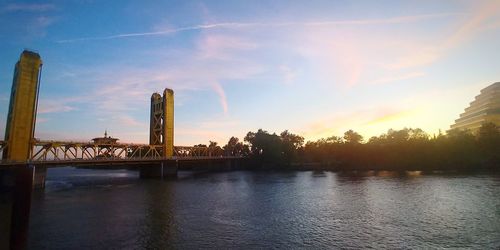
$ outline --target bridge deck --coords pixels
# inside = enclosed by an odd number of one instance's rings
[[[239,154],[227,155],[220,148],[179,146],[174,146],[174,156],[170,157],[162,157],[162,145],[134,144],[128,143],[99,144],[87,142],[42,141],[34,141],[33,144],[30,159],[22,162],[16,162],[4,160],[0,160],[0,168],[9,168],[27,164],[42,165],[49,167],[68,166],[76,166],[135,165],[144,165],[156,163],[164,161],[201,161],[237,159],[244,158],[244,156]],[[8,147],[6,141],[0,141],[0,155],[2,150]]]
[[[48,161],[22,162],[6,162],[4,161],[0,162],[0,169],[5,169],[19,167],[19,166],[34,165],[42,166],[50,168],[58,167],[75,166],[136,166],[141,167],[139,166],[149,165],[162,162],[198,162],[221,161],[235,159],[242,159],[245,157],[229,156],[227,157],[191,157],[172,158],[140,159],[107,159],[85,160],[70,160]]]

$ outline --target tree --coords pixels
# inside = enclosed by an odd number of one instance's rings
[[[223,155],[223,151],[221,147],[217,145],[217,142],[213,141],[209,141],[209,147],[208,145],[209,151],[211,156],[221,156]]]
[[[228,142],[223,148],[224,152],[225,155],[234,156],[244,156],[248,155],[249,152],[248,145],[246,145],[241,142],[238,141],[240,140],[236,137],[231,137]]]
[[[299,148],[301,148],[304,142],[304,138],[298,135],[293,134],[285,130],[280,135],[282,146],[283,159],[286,164],[290,164],[290,163],[297,158]]]
[[[217,142],[213,141],[209,141],[209,146],[207,147],[212,148],[218,147],[217,146]]]
[[[362,142],[363,141],[363,137],[359,134],[358,133],[353,131],[354,130],[349,130],[344,133],[344,137],[343,137],[346,143],[353,144],[358,144]]]
[[[490,123],[484,123],[480,128],[477,135],[478,140],[483,147],[487,148],[491,148],[498,144],[500,140],[500,131],[498,125],[497,127],[494,123],[488,122]]]
[[[479,160],[478,153],[478,149],[475,137],[469,130],[454,129],[449,131],[448,131],[445,143],[440,146],[444,147],[445,161],[448,161],[442,164],[453,166],[455,168],[464,168],[468,167],[477,166]]]
[[[480,128],[477,135],[478,144],[481,151],[481,156],[484,163],[489,167],[496,164],[500,164],[500,131],[498,126],[493,123],[489,122],[490,123],[484,123]]]
[[[260,129],[256,132],[248,132],[244,139],[244,140],[250,144],[252,156],[253,158],[258,160],[262,163],[266,163],[277,164],[281,162],[282,154],[282,145],[280,137],[274,133],[270,134],[266,131]]]

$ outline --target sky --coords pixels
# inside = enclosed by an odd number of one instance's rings
[[[447,130],[479,92],[483,88],[500,80],[500,1],[462,0],[370,1],[289,1],[224,1],[140,1],[118,0],[10,1],[0,0],[0,139],[4,133],[14,66],[24,48],[36,51],[42,56],[43,66],[35,137],[42,139],[86,141],[103,134],[104,130],[123,142],[148,143],[150,94],[170,87],[175,93],[175,145],[191,145],[213,141],[224,145],[232,135],[243,139],[247,132],[259,129],[279,133],[285,130],[304,136],[306,141],[341,134],[351,128],[367,138],[384,133],[389,129],[421,128],[431,135]]]

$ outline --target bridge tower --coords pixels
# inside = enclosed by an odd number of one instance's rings
[[[173,90],[166,88],[163,92],[163,96],[158,93],[153,93],[151,97],[150,131],[150,138],[149,145],[162,145],[162,156],[166,158],[174,156],[174,94]],[[141,178],[154,178],[175,177],[177,174],[177,162],[166,159],[160,163],[147,167],[141,168],[140,173]]]
[[[15,66],[10,99],[9,108],[4,139],[7,144],[2,153],[2,160],[20,162],[26,162],[29,160],[34,138],[37,105],[42,63],[40,55],[34,52],[25,50],[22,53],[19,60]],[[27,164],[26,167],[19,167],[11,169],[0,170],[0,212],[0,249],[23,249],[27,247],[26,245],[28,232],[31,197],[31,189],[38,183],[44,183],[46,168],[35,169]]]
[[[162,96],[158,93],[153,93],[151,97],[150,131],[150,138],[149,145],[162,145],[164,157],[173,157],[174,133],[174,94],[173,90],[166,88],[164,91]]]
[[[42,61],[38,53],[25,50],[21,54],[20,58],[15,67],[10,100],[9,109],[5,133],[5,139],[7,146],[3,152],[3,159],[15,161],[25,161],[29,160],[32,143],[34,136],[36,117],[36,113],[38,98],[39,85],[41,73]]]

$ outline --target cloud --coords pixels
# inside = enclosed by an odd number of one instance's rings
[[[130,116],[121,114],[117,119],[121,125],[136,127],[148,127],[149,125],[148,123],[140,121]]]
[[[27,31],[32,34],[35,34],[39,36],[45,36],[46,34],[46,28],[53,24],[53,23],[57,21],[56,17],[43,16],[39,16],[35,18],[31,21],[31,22],[27,27]]]
[[[385,84],[387,83],[400,81],[407,80],[423,76],[425,76],[425,73],[423,72],[411,72],[406,74],[400,75],[392,75],[380,78],[369,83],[372,84],[376,84],[374,85],[381,84]]]
[[[67,101],[66,99],[62,99],[56,100],[52,99],[52,100],[43,99],[39,101],[39,106],[37,110],[38,114],[57,113],[67,112],[72,111],[77,109],[69,105],[67,105]]]
[[[8,102],[10,97],[6,94],[0,94],[0,102]]]
[[[42,123],[44,123],[48,121],[49,121],[49,119],[44,117],[38,117],[36,118],[36,122],[37,124]]]
[[[197,144],[202,143],[208,143],[208,139],[209,140],[220,142],[223,142],[222,138],[226,138],[225,137],[224,133],[211,129],[188,128],[183,127],[175,128],[175,135],[176,137],[180,136],[183,137],[183,142],[181,146],[188,146]],[[181,145],[176,143],[175,143],[175,145]]]
[[[402,16],[390,18],[372,19],[348,20],[324,21],[298,22],[226,22],[189,26],[177,28],[168,28],[163,30],[148,32],[125,33],[107,36],[91,37],[85,37],[79,38],[58,40],[57,43],[66,43],[86,41],[107,40],[133,37],[154,36],[162,36],[180,32],[198,30],[225,29],[256,28],[276,28],[283,27],[306,26],[321,26],[344,25],[365,25],[388,24],[393,24],[419,21],[429,19],[439,18],[456,15],[461,15],[461,13],[440,13],[436,14],[428,14],[408,16]]]
[[[225,115],[228,111],[228,107],[226,95],[223,88],[222,87],[219,83],[214,83],[212,86],[214,90],[217,94],[219,96],[219,100],[223,109]]]
[[[397,62],[386,65],[386,68],[395,70],[421,66],[428,65],[433,63],[441,58],[449,51],[461,45],[474,36],[479,32],[485,30],[481,27],[485,26],[486,28],[492,25],[486,22],[495,17],[499,18],[500,8],[500,1],[487,1],[483,4],[481,4],[468,15],[466,15],[467,19],[452,33],[442,42],[439,41],[427,46],[420,44],[414,46],[410,50],[411,52],[399,59]]]
[[[200,125],[201,128],[212,129],[226,129],[230,127],[236,127],[241,124],[240,121],[236,120],[231,120],[220,118],[218,118],[213,120],[201,122]]]
[[[286,65],[280,65],[278,68],[278,70],[282,73],[284,82],[286,84],[292,84],[297,76],[297,72]]]
[[[372,119],[365,123],[365,125],[374,125],[393,121],[406,118],[414,114],[417,111],[414,109],[395,109],[391,108],[389,109],[384,109],[379,111]]]
[[[148,101],[152,92],[162,92],[163,88],[167,86],[175,90],[176,94],[176,106],[184,101],[188,91],[211,90],[217,95],[222,112],[228,114],[229,106],[226,94],[222,82],[238,79],[246,79],[262,71],[262,67],[245,57],[244,54],[258,48],[257,44],[238,36],[214,34],[202,34],[194,44],[194,48],[183,51],[182,56],[173,58],[171,54],[155,54],[155,58],[158,62],[151,66],[144,66],[140,60],[135,64],[121,64],[114,61],[110,64],[102,64],[97,67],[77,67],[70,69],[71,74],[67,74],[64,78],[58,80],[84,86],[88,90],[77,95],[60,101],[62,105],[56,104],[45,107],[43,111],[61,111],[63,104],[71,103],[71,107],[92,106],[96,116],[109,119],[115,115],[137,113],[141,110],[148,109]],[[122,122],[137,126],[141,125],[128,119]],[[120,72],[120,74],[112,74],[108,72]],[[54,109],[59,106],[59,110]],[[172,64],[173,59],[176,63]]]
[[[66,77],[74,79],[81,83],[89,83],[76,101],[80,104],[91,106],[96,117],[122,124],[130,124],[131,131],[138,131],[147,126],[138,115],[148,109],[149,96],[154,91],[161,91],[167,84],[176,91],[176,107],[179,102],[177,98],[190,95],[190,91],[211,90],[219,97],[214,102],[227,117],[238,108],[231,105],[232,84],[250,83],[267,84],[272,81],[284,79],[285,84],[296,80],[298,72],[304,72],[304,76],[314,76],[310,81],[294,85],[297,89],[309,84],[343,84],[350,87],[366,84],[382,84],[410,79],[426,75],[423,70],[402,71],[398,69],[387,69],[382,66],[396,62],[407,54],[404,46],[398,47],[393,44],[408,42],[416,44],[415,36],[410,28],[401,30],[400,25],[388,27],[373,32],[374,25],[407,23],[451,16],[464,17],[461,13],[412,16],[394,18],[316,22],[232,23],[218,23],[177,28],[170,27],[145,33],[125,33],[112,36],[79,38],[59,41],[68,42],[117,39],[131,37],[162,36],[190,30],[199,30],[194,39],[180,48],[153,48],[140,54],[150,53],[147,60],[124,56],[126,60],[117,60],[94,67],[80,66],[81,72],[74,71]],[[384,115],[390,117],[390,112],[380,112],[375,110],[357,111],[352,114],[339,114],[333,118],[309,125],[305,132],[310,136],[321,134],[330,134],[334,131],[357,126],[383,120]],[[219,138],[230,133],[227,129],[228,124],[201,124],[197,123],[175,131],[186,141],[198,141],[202,138]],[[435,60],[433,50],[429,50],[428,55],[421,55],[423,63]],[[113,116],[128,115],[120,121]],[[322,75],[316,74],[320,67]],[[283,62],[293,62],[293,64],[283,64]],[[288,58],[281,59],[281,54]],[[392,34],[396,30],[401,33]]]
[[[34,23],[36,24],[36,27],[40,28],[44,28],[50,25],[56,21],[56,18],[52,17],[44,16],[40,16],[36,18]]]
[[[298,131],[308,140],[315,140],[321,138],[325,138],[334,135],[341,135],[347,130],[352,129],[360,133],[365,137],[372,136],[385,131],[388,127],[387,125],[411,124],[406,122],[412,118],[418,112],[418,104],[414,104],[414,106],[409,106],[403,105],[403,107],[395,108],[387,105],[377,106],[372,108],[355,110],[348,113],[338,113],[333,115],[328,118],[324,118],[311,122]]]
[[[199,47],[199,56],[203,59],[217,59],[228,60],[235,58],[231,56],[237,51],[245,51],[257,49],[258,45],[256,43],[233,36],[216,34],[214,35],[208,35],[199,40],[198,49]]]
[[[475,34],[479,28],[484,25],[487,20],[495,16],[500,18],[500,1],[496,0],[488,1],[484,4],[478,6],[478,7],[468,20],[459,27],[445,42],[442,46],[443,49],[451,49],[457,46],[467,40]]]
[[[84,41],[103,40],[117,39],[124,38],[132,37],[155,36],[160,36],[185,31],[200,30],[220,28],[235,28],[239,27],[252,26],[257,23],[215,23],[213,24],[207,24],[176,28],[169,29],[158,31],[150,32],[128,33],[113,35],[109,36],[95,37],[87,37],[71,39],[62,40],[56,41],[59,43],[64,43]]]
[[[4,6],[3,10],[6,12],[44,12],[54,10],[56,9],[56,6],[52,4],[38,4],[18,3],[12,3],[5,6]]]
[[[373,105],[369,108],[354,108],[349,112],[338,112],[326,117],[322,117],[304,125],[300,130],[302,135],[308,140],[313,140],[341,134],[349,129],[352,129],[360,133],[366,138],[379,135],[386,132],[389,128],[400,129],[407,127],[420,128],[430,134],[437,133],[439,130],[446,131],[463,110],[479,91],[483,87],[487,86],[486,82],[491,82],[491,80],[487,80],[483,82],[469,82],[465,81],[458,84],[453,88],[449,88],[445,86],[427,90],[407,96],[402,96],[398,99],[394,99]]]

